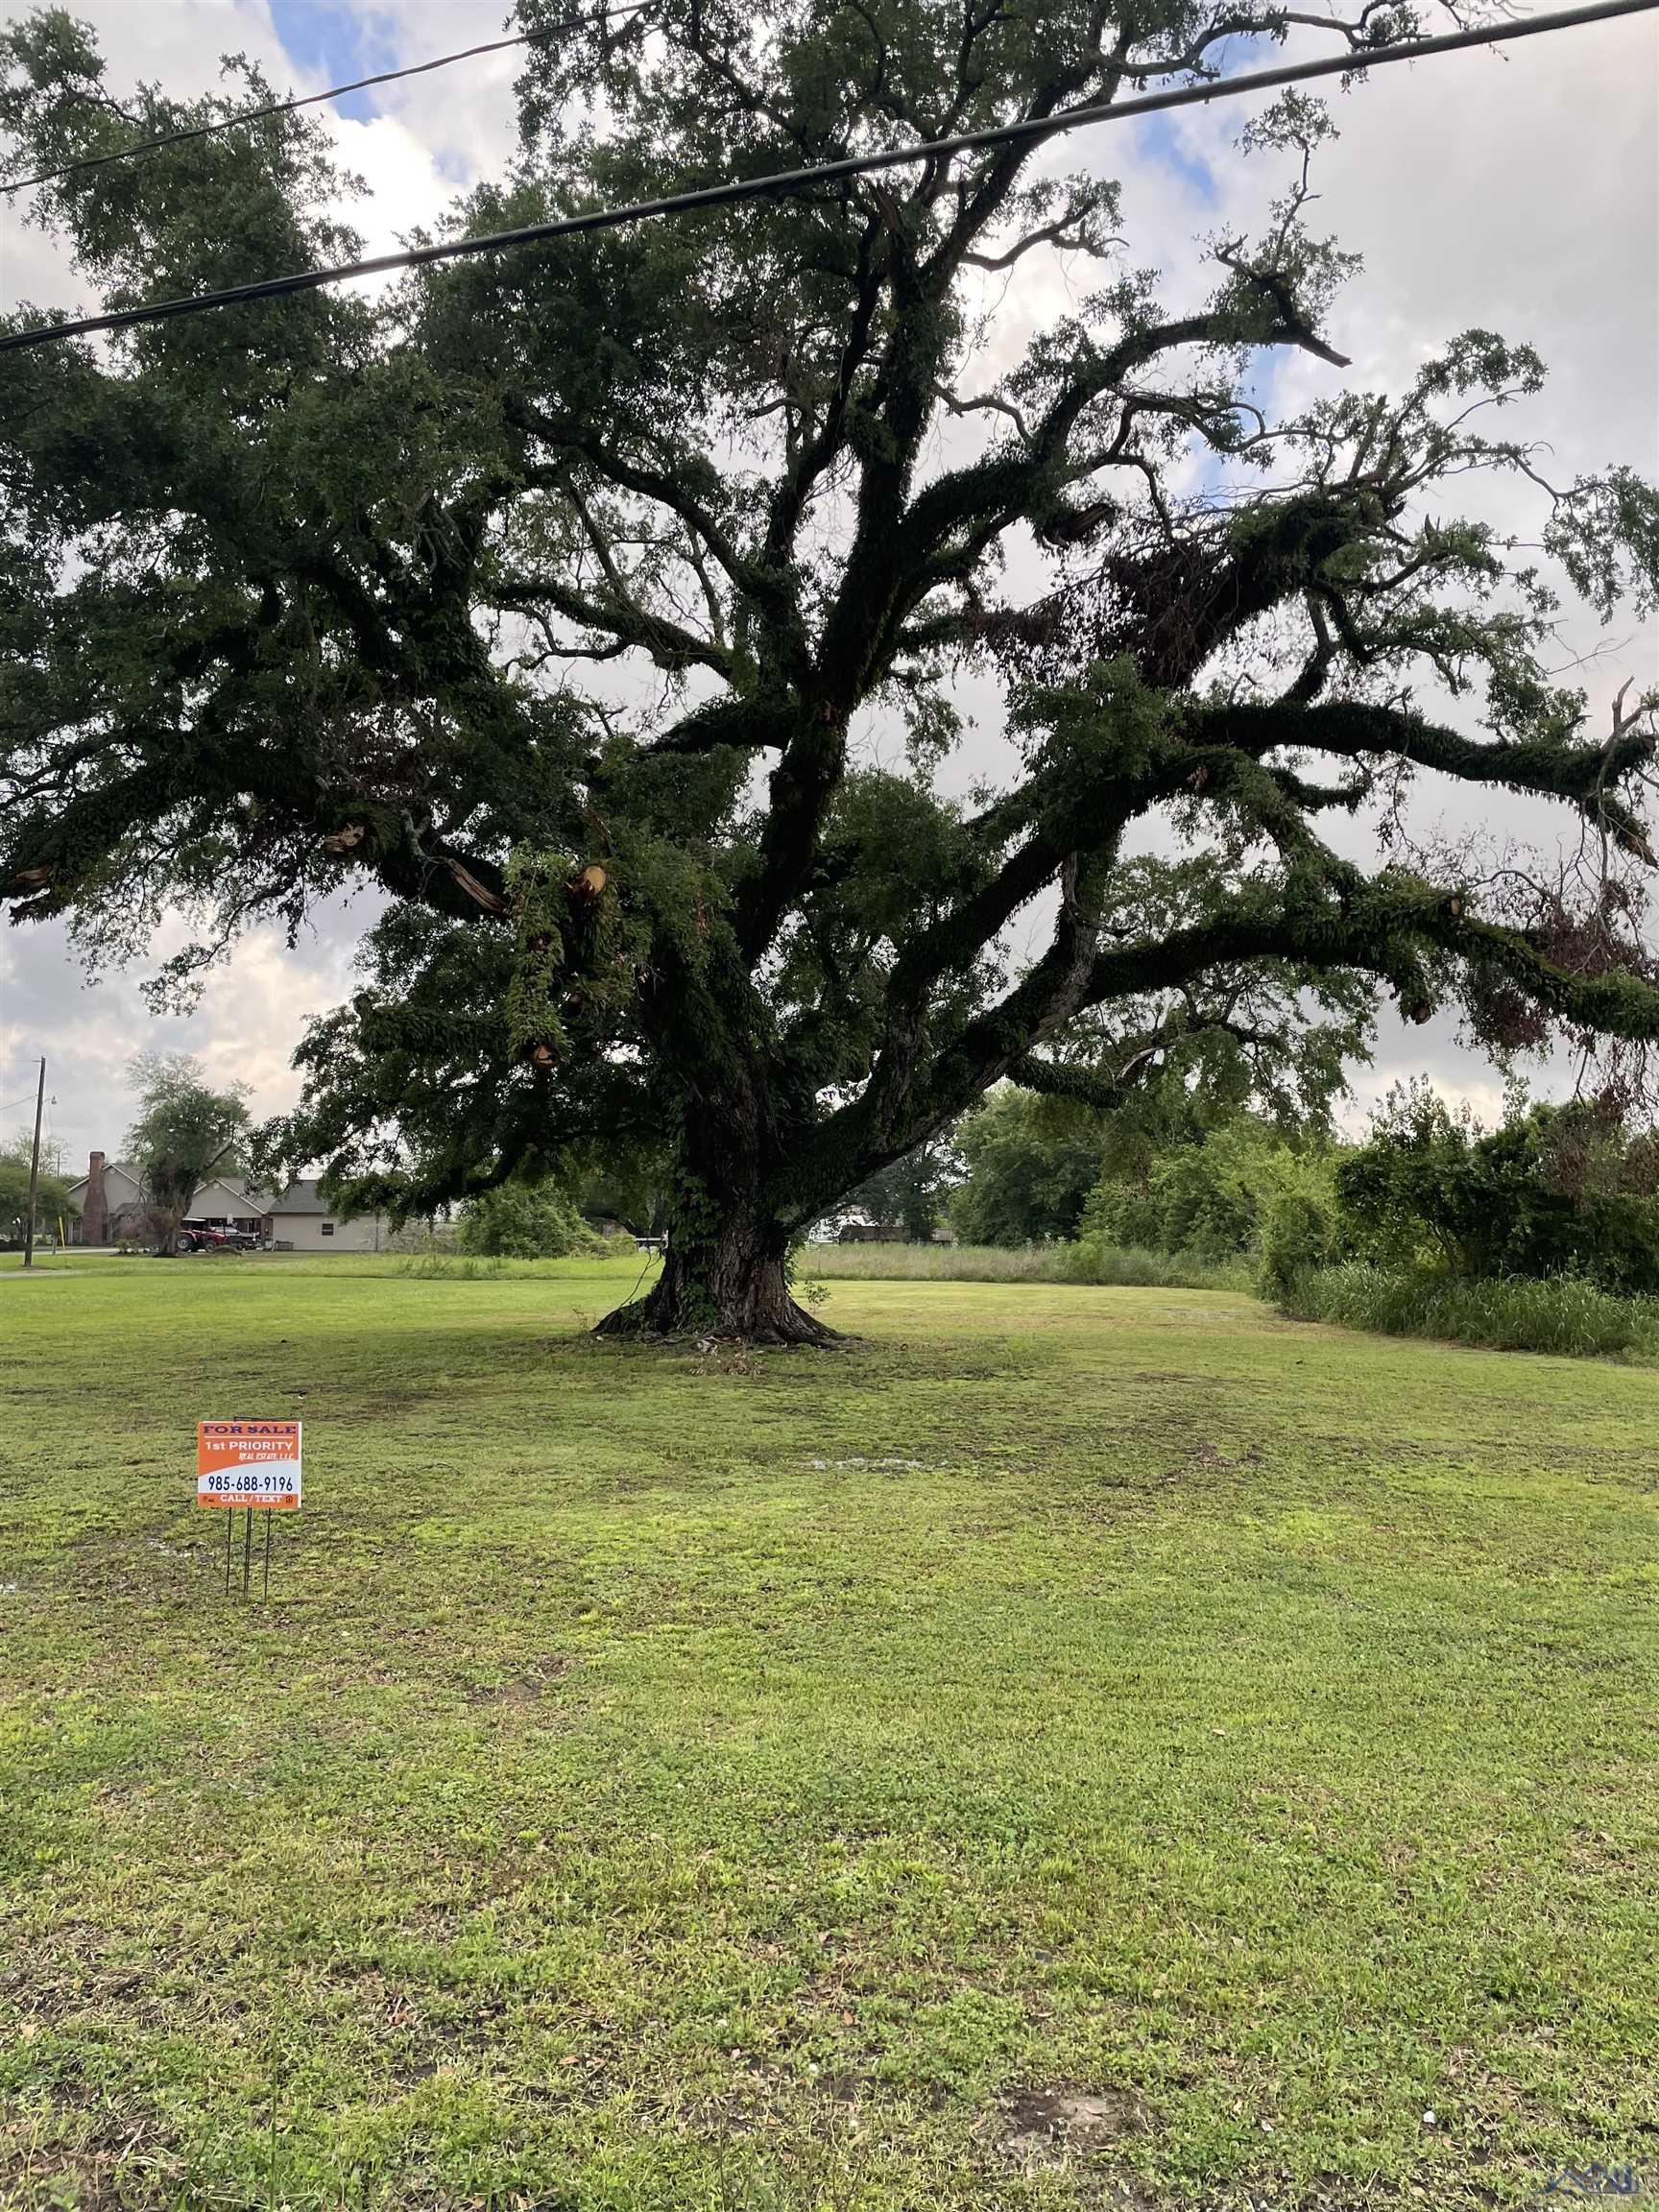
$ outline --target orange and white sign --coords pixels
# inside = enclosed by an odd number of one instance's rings
[[[301,1501],[301,1424],[298,1421],[270,1422],[245,1421],[204,1421],[198,1424],[197,1461],[198,1483],[197,1503],[202,1506],[299,1510]]]

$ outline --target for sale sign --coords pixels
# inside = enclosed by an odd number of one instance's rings
[[[197,1450],[198,1505],[205,1506],[298,1510],[301,1503],[301,1424],[298,1422],[228,1421],[199,1422]]]

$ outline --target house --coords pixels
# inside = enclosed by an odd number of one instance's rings
[[[332,1213],[322,1196],[316,1179],[296,1179],[279,1194],[266,1194],[263,1202],[267,1241],[276,1250],[362,1253],[383,1250],[390,1233],[385,1217],[376,1215],[347,1219]]]
[[[902,1225],[841,1218],[833,1230],[833,1237],[824,1236],[817,1240],[849,1243],[902,1243],[917,1241],[947,1245],[956,1242],[955,1231],[947,1226],[936,1226],[925,1239],[912,1239]]]
[[[252,1190],[240,1177],[212,1176],[194,1191],[185,1214],[189,1219],[256,1237],[267,1246],[286,1250],[373,1252],[383,1250],[389,1232],[383,1216],[346,1221],[331,1214],[322,1199],[315,1180],[296,1180],[278,1194]],[[132,1167],[96,1151],[90,1154],[88,1175],[70,1186],[70,1195],[80,1211],[71,1239],[89,1246],[149,1241],[151,1211],[139,1177]]]
[[[90,1153],[88,1176],[69,1186],[70,1196],[78,1208],[79,1220],[71,1230],[71,1239],[92,1247],[125,1240],[123,1233],[135,1234],[137,1219],[146,1210],[140,1181],[131,1168],[120,1163],[108,1164],[102,1150]]]
[[[123,1162],[109,1163],[103,1152],[90,1153],[88,1175],[70,1185],[70,1194],[81,1213],[71,1239],[88,1247],[148,1241],[152,1234],[150,1206],[138,1172]],[[213,1176],[194,1190],[186,1217],[267,1239],[262,1203],[239,1178]]]

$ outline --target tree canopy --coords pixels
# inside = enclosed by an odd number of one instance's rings
[[[671,1160],[671,1252],[651,1298],[616,1323],[808,1340],[825,1333],[786,1293],[789,1238],[1009,1075],[1110,1106],[1192,1043],[1359,1030],[1379,991],[1418,1020],[1452,1003],[1500,1050],[1560,1031],[1638,1056],[1659,1022],[1643,913],[1652,705],[1625,700],[1604,731],[1549,670],[1558,593],[1648,606],[1659,570],[1659,504],[1626,468],[1564,486],[1496,418],[1542,381],[1531,348],[1479,328],[1455,336],[1397,393],[1346,386],[1337,295],[1355,263],[1309,219],[1324,110],[1292,94],[1247,126],[1240,156],[1276,164],[1284,188],[1259,235],[1211,238],[1203,282],[1137,263],[1117,185],[1022,144],[418,273],[386,296],[317,292],[17,355],[0,373],[0,878],[19,920],[67,913],[100,952],[139,949],[167,906],[204,917],[172,986],[253,917],[301,918],[347,877],[384,896],[352,1002],[317,1022],[301,1052],[306,1094],[273,1151],[325,1164],[347,1199],[418,1214],[613,1140]],[[529,50],[517,158],[455,210],[472,231],[1092,105],[1216,71],[1230,42],[1327,22],[1258,1],[661,0],[622,24],[565,32]],[[117,303],[267,276],[349,252],[322,132],[292,114],[42,187],[35,207],[70,238],[85,279]],[[54,11],[0,36],[0,126],[32,166],[82,157],[264,91],[246,68],[225,103],[110,91],[89,35]],[[1406,837],[1399,795],[1412,776],[1534,795],[1579,837],[1560,867],[1497,869]],[[985,360],[1000,280],[1036,254],[1063,257],[1073,301],[1000,373]],[[998,685],[1008,766],[964,799],[956,685],[971,671]],[[1492,473],[1536,493],[1535,550],[1454,509],[1460,486]],[[1419,23],[1394,5],[1327,23],[1354,59]],[[1270,363],[1290,354],[1319,365],[1321,397],[1276,408]],[[1380,832],[1362,867],[1328,832],[1352,815]],[[550,24],[565,0],[520,0],[524,26]]]
[[[212,1175],[234,1173],[246,1165],[250,1124],[245,1085],[217,1091],[206,1080],[200,1063],[190,1055],[146,1051],[134,1057],[129,1071],[138,1097],[139,1115],[123,1141],[126,1159],[139,1178],[150,1208],[157,1250],[170,1254],[196,1190]]]

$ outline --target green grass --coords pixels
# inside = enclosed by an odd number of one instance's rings
[[[806,1245],[798,1256],[797,1272],[802,1280],[1041,1282],[1060,1280],[1061,1246],[999,1247],[991,1245],[837,1242]]]
[[[1254,1275],[1248,1261],[1212,1262],[1191,1254],[1167,1255],[1142,1248],[1109,1245],[1094,1238],[1072,1242],[1010,1248],[994,1246],[859,1243],[810,1245],[802,1253],[799,1271],[804,1280],[873,1280],[1027,1282],[1250,1290]]]
[[[1310,1271],[1295,1280],[1282,1303],[1291,1316],[1390,1334],[1429,1336],[1505,1351],[1533,1351],[1568,1357],[1652,1356],[1659,1347],[1659,1310],[1652,1301],[1612,1295],[1578,1278],[1471,1280],[1427,1269],[1389,1269],[1356,1262]]]
[[[836,1283],[825,1310],[861,1339],[843,1352],[737,1358],[592,1343],[576,1332],[629,1289],[630,1264],[567,1262],[465,1279],[411,1277],[389,1259],[71,1263],[0,1286],[0,2196],[7,2211],[235,2207],[796,2212],[1521,2204],[1562,2164],[1628,2164],[1659,2183],[1659,1745],[1652,1374],[1295,1326],[1238,1294],[1013,1284]],[[224,1596],[220,1521],[192,1507],[195,1418],[295,1412],[307,1421],[306,1509],[277,1528],[271,1606]]]

